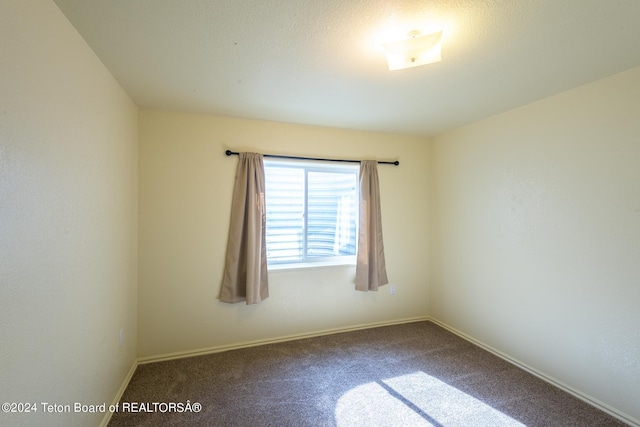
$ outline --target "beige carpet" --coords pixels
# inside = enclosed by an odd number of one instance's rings
[[[514,426],[625,426],[621,422],[430,322],[418,322],[325,336],[139,366],[122,398],[119,411],[114,413],[109,426],[367,426],[431,426],[435,427]]]

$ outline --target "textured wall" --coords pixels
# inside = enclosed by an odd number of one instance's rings
[[[41,403],[65,405],[110,403],[135,360],[136,342],[137,216],[137,109],[112,77],[53,3],[48,1],[22,0],[0,2],[0,170],[0,402],[28,402],[37,404],[37,413],[23,414],[0,413],[0,425],[97,426],[104,414],[72,413],[45,414]],[[124,328],[124,344],[119,346],[119,332]]]
[[[139,355],[144,357],[343,327],[427,315],[428,255],[426,211],[428,206],[427,163],[429,154],[427,141],[417,138],[199,115],[142,111],[140,123],[140,210]],[[270,298],[254,306],[222,304],[216,299],[221,283],[228,231],[232,191],[238,157],[226,157],[223,152],[227,148],[275,153],[347,158],[400,159],[400,166],[379,166],[385,243],[389,281],[397,286],[397,295],[390,295],[388,285],[377,292],[361,293],[354,290],[355,266],[316,268],[297,271],[274,271],[269,274]]]
[[[437,234],[433,248],[434,281],[430,298],[432,316],[625,413],[640,420],[640,310],[640,166],[640,67],[468,126],[435,139],[435,209],[432,223]]]

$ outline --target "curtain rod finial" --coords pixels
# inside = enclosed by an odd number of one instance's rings
[[[230,156],[234,153],[230,150],[226,150],[225,152],[226,156]]]

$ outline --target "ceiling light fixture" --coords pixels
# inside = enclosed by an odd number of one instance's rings
[[[407,38],[401,40],[386,42],[382,43],[390,70],[398,70],[441,61],[442,31],[422,35],[419,31],[415,30],[409,33]]]

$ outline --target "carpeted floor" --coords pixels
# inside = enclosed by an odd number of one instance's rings
[[[121,400],[119,412],[114,413],[109,426],[338,426],[342,427],[371,426],[484,426],[621,426],[625,424],[430,322],[419,322],[337,334],[139,366]]]

